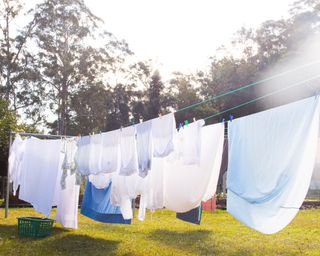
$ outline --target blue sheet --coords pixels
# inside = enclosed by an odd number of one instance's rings
[[[112,182],[106,188],[102,189],[97,189],[88,179],[86,186],[81,209],[81,214],[90,218],[97,221],[107,223],[127,224],[131,224],[131,220],[127,220],[123,219],[121,212],[119,207],[116,207],[111,204],[110,199],[111,192],[111,188]]]

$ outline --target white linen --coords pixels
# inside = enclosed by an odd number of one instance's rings
[[[180,157],[181,157],[184,164],[189,165],[196,164],[200,164],[201,146],[201,134],[202,128],[205,124],[204,120],[198,120],[194,122],[184,126],[183,128],[179,130],[180,138]]]
[[[229,123],[228,139],[229,143],[229,159],[227,177],[227,209],[230,214],[246,225],[262,233],[271,234],[279,231],[289,224],[299,210],[308,190],[315,160],[319,125],[319,97],[313,97],[245,117],[237,119]]]
[[[24,152],[25,150],[26,140],[23,140],[19,134],[17,134],[14,141],[11,146],[10,150],[9,159],[9,178],[11,183],[12,181],[13,185],[13,195],[16,195],[16,192],[21,182],[21,165],[23,158]]]
[[[58,174],[61,167],[63,156],[61,152],[62,148],[61,140],[42,140],[34,138],[31,138],[26,141],[25,151],[22,163],[21,164],[21,182],[19,194],[19,199],[23,200],[32,204],[36,211],[40,212],[49,217],[53,203],[56,187],[56,183],[61,181],[58,178]]]
[[[152,162],[152,123],[151,121],[147,121],[136,125],[137,135],[137,146],[138,160],[139,174],[141,177],[145,177],[148,173],[148,172],[151,168]]]
[[[89,175],[90,173],[90,137],[88,136],[84,136],[80,138],[77,144],[78,148],[77,154],[76,155],[77,171],[82,175]]]
[[[320,190],[320,138],[318,138],[318,142],[317,155],[315,164],[312,177],[311,179],[310,188],[308,189],[313,190]]]
[[[76,185],[76,175],[74,172],[73,174],[69,173],[65,179],[65,189],[60,188],[58,195],[58,200],[56,213],[55,220],[61,223],[63,227],[77,229],[78,227],[78,209],[79,199],[80,185]],[[70,170],[67,171],[70,172]]]
[[[102,133],[102,143],[101,164],[101,171],[105,173],[110,173],[118,171],[120,166],[120,150],[119,146],[120,140],[120,130],[113,130],[115,131],[105,132],[107,133]]]
[[[86,157],[89,157],[89,173],[92,174],[97,174],[101,172],[102,171],[101,167],[102,151],[102,135],[100,134],[96,134],[94,135],[90,135],[90,151],[89,149],[90,154]]]
[[[222,123],[206,126],[201,128],[200,150],[195,150],[200,153],[198,163],[193,165],[185,164],[185,158],[174,160],[167,158],[164,165],[164,206],[168,209],[181,213],[186,212],[200,205],[201,201],[205,201],[213,197],[216,191],[223,151],[224,133],[224,124]],[[189,147],[197,148],[197,140],[186,138],[184,139],[193,143]],[[189,133],[185,133],[184,136],[193,136]],[[197,133],[193,134],[196,138]]]
[[[123,128],[120,133],[120,145],[121,159],[121,163],[120,167],[119,174],[125,176],[129,176],[133,174],[138,172],[138,160],[136,142],[136,130],[135,126],[131,126],[129,127]]]
[[[104,189],[108,187],[110,183],[112,176],[110,173],[101,173],[97,174],[92,174],[88,176],[90,182],[98,189]]]
[[[152,129],[153,151],[153,156],[156,157],[164,157],[169,155],[174,149],[173,138],[176,132],[176,125],[174,116],[173,112],[169,114],[165,115],[158,118],[152,119]]]

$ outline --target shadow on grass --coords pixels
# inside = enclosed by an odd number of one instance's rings
[[[152,240],[158,241],[168,246],[176,248],[182,250],[199,254],[213,254],[213,243],[209,248],[204,245],[204,241],[206,241],[211,233],[211,231],[205,230],[196,230],[179,232],[161,229],[158,229],[151,233],[148,238]]]
[[[24,254],[33,255],[31,254],[38,255],[110,255],[115,254],[115,252],[118,247],[119,242],[117,241],[101,239],[79,234],[74,234],[68,229],[55,227],[53,231],[49,236],[42,238],[20,237],[18,233],[18,225],[0,225],[0,249],[2,245],[8,245],[4,249],[7,255],[26,255]],[[1,248],[0,251],[0,256],[1,255]]]
[[[5,238],[3,239],[7,238],[18,237],[22,239],[40,239],[38,238],[32,238],[20,237],[18,233],[18,224],[16,225],[0,225],[0,237]],[[54,227],[51,235],[49,236],[61,235],[59,234],[71,232],[70,231],[70,230],[65,228],[55,227]]]
[[[54,254],[65,255],[107,255],[114,254],[117,248],[119,243],[118,241],[108,240],[97,238],[93,238],[89,236],[85,235],[71,234],[67,234],[67,235],[49,240],[42,244],[48,252],[54,252]]]

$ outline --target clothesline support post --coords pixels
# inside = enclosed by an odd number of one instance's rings
[[[5,218],[8,218],[9,204],[10,188],[10,181],[9,164],[9,158],[8,158],[7,175],[7,185],[6,190],[5,207]],[[8,154],[10,155],[10,151],[12,142],[12,132],[10,129],[9,136],[9,150]]]

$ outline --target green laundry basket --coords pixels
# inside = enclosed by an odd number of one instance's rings
[[[18,217],[18,231],[20,236],[29,237],[43,237],[47,236],[52,233],[54,220],[46,218],[30,217]]]

